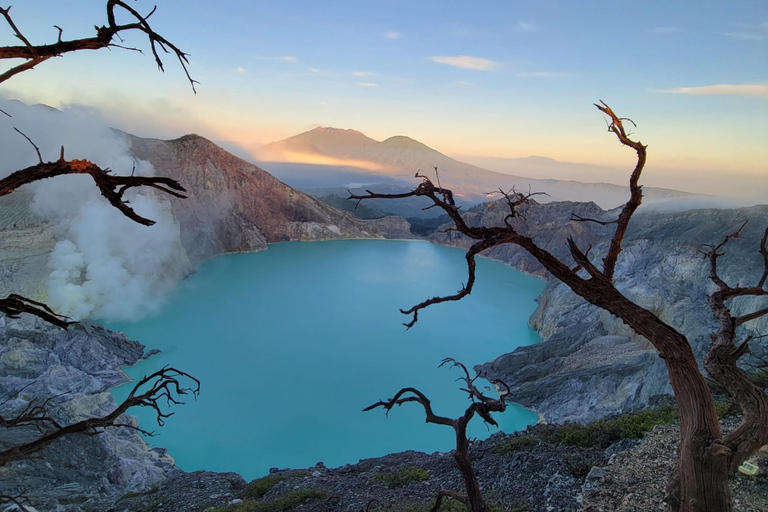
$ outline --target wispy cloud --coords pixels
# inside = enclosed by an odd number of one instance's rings
[[[537,30],[536,26],[530,23],[521,21],[516,24],[515,29],[518,32],[533,32]]]
[[[242,67],[240,67],[236,68],[236,70],[237,72],[243,74],[241,73],[245,73],[246,69]]]
[[[657,92],[677,94],[702,95],[735,96],[755,96],[768,98],[768,83],[759,83],[757,84],[719,84],[706,86],[692,87],[685,87],[661,90]]]
[[[492,61],[484,58],[460,55],[458,56],[445,56],[431,57],[430,60],[463,69],[472,70],[488,71],[494,68],[497,64]]]
[[[281,57],[277,57],[276,60],[281,61],[290,62],[288,63],[293,63],[297,62],[298,59],[296,57],[292,56],[279,56]]]
[[[760,40],[765,39],[763,35],[759,34],[744,32],[726,32],[721,34],[733,38],[737,39],[746,40]]]
[[[521,72],[516,74],[517,77],[528,78],[560,78],[566,76],[566,73],[558,72]]]
[[[352,75],[356,77],[362,77],[369,76],[373,75],[373,73],[368,71],[355,71],[351,73],[353,74]]]
[[[677,27],[671,26],[663,26],[659,27],[655,27],[647,31],[656,34],[670,34],[683,32],[683,30]]]
[[[378,87],[378,85],[377,83],[365,82],[356,82],[356,85],[363,87]]]
[[[396,40],[402,37],[402,33],[395,31],[388,31],[381,34],[384,39],[392,40]]]
[[[737,39],[746,40],[764,40],[768,32],[768,21],[764,21],[759,23],[730,23],[729,26],[733,29],[737,29],[721,33],[721,35]]]

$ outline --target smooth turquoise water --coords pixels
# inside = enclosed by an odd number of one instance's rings
[[[478,260],[476,290],[461,302],[435,305],[422,312],[417,326],[406,332],[401,323],[408,318],[398,312],[433,295],[454,293],[467,278],[463,251],[423,242],[351,240],[325,242],[276,244],[261,253],[229,255],[204,262],[197,273],[185,280],[157,316],[136,323],[107,325],[164,352],[125,370],[135,379],[170,364],[202,380],[201,396],[173,409],[176,414],[158,429],[150,410],[132,409],[143,427],[159,433],[149,443],[166,447],[183,470],[235,471],[250,479],[265,474],[270,467],[307,467],[321,461],[330,467],[402,450],[449,451],[455,441],[449,427],[425,424],[423,410],[415,403],[396,408],[386,417],[381,409],[364,413],[361,409],[407,386],[417,387],[429,397],[437,414],[458,417],[468,405],[466,394],[458,390],[458,369],[436,369],[442,358],[453,357],[470,367],[540,339],[526,324],[545,283],[495,262]],[[514,405],[497,418],[505,432],[517,430],[535,422],[536,414]],[[486,437],[495,431],[476,418],[470,432],[476,437]],[[123,399],[131,385],[115,389],[116,398]]]

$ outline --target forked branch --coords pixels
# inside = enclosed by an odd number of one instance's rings
[[[91,177],[103,196],[116,208],[133,221],[148,226],[155,225],[155,221],[142,217],[133,210],[123,196],[126,191],[132,188],[145,186],[150,187],[179,198],[185,198],[185,190],[178,181],[165,177],[125,176],[121,176],[110,174],[110,169],[103,169],[88,160],[80,160],[76,159],[69,161],[63,159],[63,148],[61,158],[54,162],[41,163],[15,172],[0,180],[0,197],[9,194],[21,186],[32,182],[67,174],[85,174]]]
[[[165,71],[160,53],[175,54],[194,92],[196,81],[191,78],[188,69],[188,55],[164,37],[153,30],[148,21],[155,11],[156,7],[147,15],[142,15],[122,0],[106,0],[107,26],[95,27],[96,33],[95,37],[67,40],[62,40],[63,31],[59,26],[57,41],[49,44],[33,45],[23,34],[13,20],[10,13],[11,7],[0,8],[0,12],[16,37],[24,45],[0,47],[0,59],[22,59],[26,61],[0,74],[0,84],[19,73],[31,69],[50,58],[81,50],[95,50],[111,47],[126,48],[121,45],[113,42],[115,38],[120,38],[124,32],[137,31],[143,33],[148,39],[153,56],[160,71]],[[121,24],[116,21],[117,12],[127,14],[132,22]]]
[[[502,384],[506,391],[498,398],[488,397],[475,386],[475,381],[484,375],[477,371],[476,377],[471,377],[465,365],[452,358],[446,358],[441,362],[440,367],[450,364],[451,367],[459,367],[464,375],[458,378],[465,383],[467,388],[460,388],[468,394],[472,403],[461,417],[453,419],[434,414],[430,400],[416,388],[403,388],[391,398],[385,401],[379,401],[363,410],[369,411],[379,407],[384,408],[387,414],[396,405],[412,402],[420,404],[425,410],[427,423],[432,423],[451,426],[456,434],[456,449],[454,453],[454,459],[465,484],[466,494],[453,491],[441,490],[437,496],[433,511],[438,510],[444,497],[455,499],[465,504],[469,512],[490,512],[489,508],[482,497],[478,481],[469,457],[469,443],[466,433],[468,423],[476,414],[489,424],[496,426],[497,422],[491,416],[491,412],[502,412],[507,408],[503,397],[510,390],[506,384],[497,380],[491,380],[497,387]]]
[[[607,129],[614,133],[622,144],[634,149],[637,154],[637,163],[629,179],[630,198],[623,208],[616,222],[617,226],[608,251],[603,260],[603,275],[612,281],[619,253],[621,252],[623,239],[632,216],[642,202],[642,188],[638,182],[646,161],[646,146],[630,139],[623,125],[623,121],[633,122],[627,118],[619,118],[606,103],[600,100],[600,104],[594,104],[598,109],[609,117],[610,122]]]
[[[621,143],[634,149],[638,155],[637,162],[630,178],[631,197],[615,221],[601,221],[576,216],[571,220],[596,222],[607,225],[613,224],[617,226],[608,251],[603,261],[603,269],[598,269],[589,259],[589,251],[581,251],[572,239],[568,241],[572,256],[576,262],[576,268],[561,261],[550,252],[536,244],[532,238],[522,235],[510,221],[517,217],[522,217],[519,207],[530,202],[538,192],[518,193],[513,189],[509,192],[499,191],[505,198],[510,213],[504,218],[504,226],[469,226],[461,215],[453,200],[453,193],[448,189],[434,185],[428,177],[417,174],[423,181],[412,191],[400,194],[380,194],[367,190],[365,195],[350,194],[349,199],[363,200],[372,198],[395,199],[416,196],[427,197],[447,214],[456,226],[450,230],[460,232],[474,241],[467,254],[468,282],[454,295],[430,298],[408,309],[401,309],[402,313],[412,315],[411,321],[403,325],[410,328],[417,322],[420,310],[437,303],[460,300],[471,293],[475,278],[475,256],[482,251],[507,243],[518,245],[542,264],[546,270],[593,304],[600,305],[606,301],[605,297],[618,293],[612,284],[616,264],[629,221],[641,203],[642,191],[638,181],[646,159],[646,146],[630,139],[623,124],[627,119],[618,117],[604,102],[596,107],[610,117],[609,130],[617,136]],[[577,273],[582,269],[586,269],[591,279],[584,279]],[[616,314],[610,306],[608,310]]]
[[[732,312],[728,301],[738,297],[768,297],[768,292],[765,288],[766,276],[768,276],[768,250],[766,246],[768,239],[768,227],[764,231],[758,250],[763,260],[763,267],[755,286],[731,286],[719,273],[718,262],[726,253],[726,246],[733,240],[741,237],[747,222],[745,221],[738,229],[724,236],[720,244],[709,246],[709,250],[702,252],[709,262],[709,278],[718,287],[708,298],[710,307],[719,324],[719,330],[712,335],[712,345],[704,360],[705,367],[713,379],[730,393],[738,403],[743,413],[741,424],[725,436],[724,443],[730,450],[729,459],[729,467],[731,474],[758,448],[768,442],[768,398],[762,389],[749,378],[738,364],[740,359],[751,351],[749,346],[754,336],[746,336],[744,340],[737,344],[737,328],[748,322],[768,315],[768,307],[757,308],[752,311],[736,315]]]
[[[102,417],[90,418],[61,427],[57,426],[33,441],[17,445],[0,452],[0,467],[13,460],[26,459],[62,437],[76,433],[97,434],[104,428],[111,427],[128,427],[150,437],[153,433],[130,424],[119,423],[119,419],[129,408],[137,406],[150,408],[155,411],[157,424],[162,427],[166,418],[172,416],[173,412],[164,412],[163,406],[183,404],[179,397],[192,393],[193,397],[199,395],[200,384],[198,380],[186,373],[171,367],[164,368],[141,379],[134,387],[126,399],[110,413]],[[188,387],[182,386],[182,380],[190,381],[192,385]]]

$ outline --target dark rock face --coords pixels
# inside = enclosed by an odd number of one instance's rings
[[[389,234],[399,238],[405,234],[407,222],[403,219],[397,220],[363,221],[348,213],[343,213],[308,195],[284,184],[262,169],[234,156],[202,137],[189,135],[170,141],[137,138],[126,134],[131,144],[131,152],[138,158],[149,161],[155,168],[158,175],[171,177],[183,184],[188,191],[188,199],[170,199],[174,217],[180,222],[182,243],[193,263],[224,253],[257,251],[266,249],[268,243],[295,240],[321,240],[337,238],[381,238]]]
[[[647,340],[636,335],[617,319],[584,301],[559,282],[551,281],[537,300],[539,304],[529,323],[545,340],[539,345],[522,347],[480,367],[494,377],[503,379],[512,386],[511,399],[538,412],[548,421],[590,421],[609,414],[625,412],[648,405],[652,396],[671,392],[664,363]],[[712,291],[707,262],[700,253],[704,243],[717,243],[748,219],[742,238],[731,241],[719,265],[721,275],[732,283],[755,283],[763,267],[758,250],[759,239],[768,222],[768,205],[734,210],[698,210],[676,213],[639,212],[631,222],[617,266],[616,281],[618,289],[686,335],[699,358],[708,350],[709,336],[717,328],[706,301],[706,294]],[[571,212],[587,217],[609,220],[615,217],[616,212],[604,212],[590,203],[554,203],[526,206],[515,220],[519,229],[566,262],[572,261],[567,252],[566,239],[571,236],[582,249],[592,245],[591,260],[599,262],[606,251],[612,229],[592,223],[579,223],[569,220]],[[536,261],[518,248],[509,246],[492,249],[487,256],[507,263],[523,271],[551,279]],[[468,220],[474,224],[499,225],[508,211],[504,205],[495,202],[483,214],[467,214]],[[433,238],[436,242],[467,247],[469,241],[452,233],[440,233]],[[768,328],[767,318],[745,325],[755,335]],[[760,299],[751,299],[737,305],[744,311],[760,309]],[[755,343],[753,349],[761,358],[766,352],[765,344]]]
[[[135,363],[142,358],[144,347],[124,335],[87,322],[71,326],[65,331],[25,315],[21,320],[0,319],[0,396],[11,398],[0,406],[0,414],[11,418],[34,399],[54,398],[49,405],[53,418],[61,424],[69,424],[89,417],[105,415],[115,409],[116,404],[108,389],[130,380],[118,367]],[[64,437],[38,453],[36,458],[11,462],[0,469],[0,494],[14,495],[24,493],[38,510],[76,511],[83,510],[103,511],[116,497],[128,491],[145,488],[178,471],[164,449],[149,449],[144,441],[134,430],[121,427],[108,429],[96,435],[77,434]],[[5,448],[37,438],[40,434],[33,428],[0,429],[0,447]],[[122,421],[134,425],[134,418],[126,416]]]

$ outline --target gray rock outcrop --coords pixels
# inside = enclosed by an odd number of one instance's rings
[[[86,418],[108,414],[116,407],[115,398],[106,390],[130,380],[118,367],[133,364],[143,357],[144,347],[124,335],[87,322],[71,326],[65,331],[23,314],[21,319],[0,318],[0,396],[9,399],[0,405],[0,415],[10,419],[32,401],[55,397],[47,404],[52,417],[63,426]],[[119,496],[127,492],[140,490],[157,483],[178,471],[164,449],[150,449],[137,432],[129,427],[106,428],[96,435],[76,434],[63,437],[36,454],[34,458],[11,462],[0,468],[0,494],[14,495],[25,494],[38,510],[77,511],[83,510],[104,511]],[[0,428],[0,448],[5,449],[37,438],[40,434],[34,427],[26,428]],[[127,415],[120,421],[135,425],[135,419]]]
[[[487,255],[522,270],[551,280],[537,301],[539,305],[529,322],[542,336],[543,343],[520,348],[478,368],[512,385],[511,399],[538,412],[545,420],[555,422],[572,421],[587,422],[609,414],[626,412],[646,406],[654,395],[671,393],[665,366],[649,342],[636,334],[614,317],[579,298],[564,285],[551,279],[536,261],[517,247],[495,248]],[[695,210],[677,213],[639,212],[631,222],[617,266],[616,281],[619,290],[686,335],[698,357],[702,358],[708,348],[709,336],[717,327],[706,301],[706,295],[714,288],[708,276],[708,264],[700,252],[704,244],[720,242],[725,235],[737,229],[746,219],[750,219],[740,238],[732,241],[719,265],[720,274],[731,283],[756,281],[762,271],[762,261],[757,251],[760,237],[768,222],[768,205],[734,210]],[[564,261],[570,262],[565,241],[570,235],[581,248],[592,246],[591,256],[594,262],[601,260],[612,232],[609,227],[568,220],[571,212],[587,217],[609,219],[616,212],[605,212],[587,203],[557,203],[545,205],[531,205],[524,210],[525,220],[518,217],[519,228]],[[467,215],[472,222],[491,225],[500,223],[506,207],[496,202],[485,213]],[[466,246],[467,242],[453,234],[436,236],[438,243]],[[768,319],[764,318],[745,325],[754,334],[766,331]],[[740,301],[737,307],[744,311],[766,306],[757,299]],[[766,344],[754,343],[753,349],[760,358],[765,356]]]

